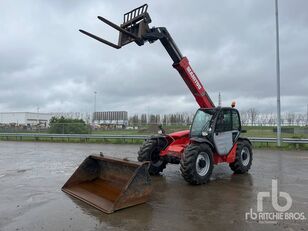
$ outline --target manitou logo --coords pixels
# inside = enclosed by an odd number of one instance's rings
[[[190,76],[192,80],[200,91],[201,87],[202,89],[202,87],[197,78],[195,74],[192,70],[190,66],[186,66],[188,67],[186,69],[189,74],[189,76]]]
[[[271,192],[259,192],[257,195],[257,212],[254,212],[252,207],[249,212],[246,212],[245,217],[246,220],[257,220],[262,223],[276,223],[280,220],[285,220],[302,221],[306,219],[304,212],[286,212],[291,208],[292,204],[292,199],[290,195],[286,192],[278,192],[278,183],[276,179],[272,179],[272,188]],[[272,206],[277,212],[264,212],[263,210],[264,198],[271,198],[271,202]],[[283,198],[286,202],[282,205],[279,204],[279,198]]]

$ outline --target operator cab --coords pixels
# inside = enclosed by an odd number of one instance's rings
[[[194,117],[193,122],[191,128],[190,135],[191,139],[199,142],[206,141],[210,142],[214,146],[216,150],[219,155],[227,155],[239,137],[241,129],[241,125],[239,112],[235,108],[227,107],[218,107],[211,109],[206,109],[202,108],[198,109]]]

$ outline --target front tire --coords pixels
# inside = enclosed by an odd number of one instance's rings
[[[180,163],[180,170],[184,179],[189,183],[195,185],[204,184],[208,182],[212,173],[213,167],[214,167],[212,149],[206,144],[191,144],[184,150],[183,157]]]
[[[241,140],[240,142],[239,140],[237,147],[235,160],[234,162],[229,164],[230,168],[237,174],[242,174],[248,172],[251,166],[253,157],[252,148],[250,143],[246,140]]]
[[[159,156],[160,152],[164,147],[164,145],[160,142],[159,144],[158,140],[150,139],[145,141],[138,152],[138,161],[142,162],[145,161],[150,161],[149,172],[150,175],[159,175],[166,167],[167,162],[162,158]]]

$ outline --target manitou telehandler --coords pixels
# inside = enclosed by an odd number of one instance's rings
[[[213,168],[214,164],[226,162],[235,173],[245,173],[250,169],[252,161],[252,150],[250,141],[246,138],[239,137],[242,130],[239,112],[235,108],[235,103],[230,107],[216,107],[205,90],[202,84],[190,65],[188,59],[183,56],[172,38],[165,27],[149,27],[151,19],[147,11],[147,3],[125,14],[123,23],[119,26],[98,15],[98,19],[102,21],[120,32],[119,35],[118,45],[83,30],[81,32],[105,44],[117,49],[132,42],[140,46],[144,45],[146,41],[152,43],[158,40],[161,42],[173,61],[173,66],[178,72],[192,93],[200,107],[195,114],[190,130],[188,130],[167,134],[162,133],[150,137],[142,145],[138,153],[138,161],[142,162],[140,166],[135,163],[133,178],[129,178],[130,182],[136,175],[139,180],[132,180],[140,183],[131,187],[130,198],[139,197],[139,202],[145,202],[140,200],[143,192],[148,196],[149,190],[144,188],[147,183],[148,178],[144,169],[145,163],[150,162],[148,172],[152,175],[156,175],[163,171],[168,163],[175,164],[180,164],[180,168],[182,175],[186,181],[192,184],[202,184],[209,181]],[[77,192],[81,188],[83,195],[77,197],[93,205],[100,200],[99,195],[102,199],[111,198],[110,194],[103,193],[107,190],[111,195],[115,189],[109,187],[116,185],[117,179],[124,179],[122,183],[126,185],[124,188],[129,186],[125,180],[122,175],[128,173],[120,169],[125,169],[133,164],[120,160],[116,160],[108,158],[104,160],[105,157],[90,157],[102,160],[99,165],[94,161],[90,164],[85,164],[79,167],[79,173],[74,172],[78,179],[79,174],[87,175],[91,172],[100,171],[105,173],[104,177],[97,176],[90,178],[86,177],[86,183],[89,187],[83,187],[78,186],[80,182],[77,179]],[[64,187],[64,191],[76,196],[73,192]],[[89,202],[89,195],[96,199]],[[134,194],[134,190],[139,193]],[[99,183],[96,183],[99,177]],[[85,180],[83,178],[82,185]],[[95,206],[101,208],[103,206]],[[106,160],[108,163],[106,167]]]

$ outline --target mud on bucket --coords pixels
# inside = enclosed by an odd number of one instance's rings
[[[143,163],[115,158],[112,157],[91,155],[92,156],[87,157],[65,184],[62,188],[63,191],[85,202],[106,213],[111,213],[117,210],[135,205],[146,202],[149,198],[150,194],[152,190],[150,178],[148,171],[148,167],[149,163],[145,162]]]

